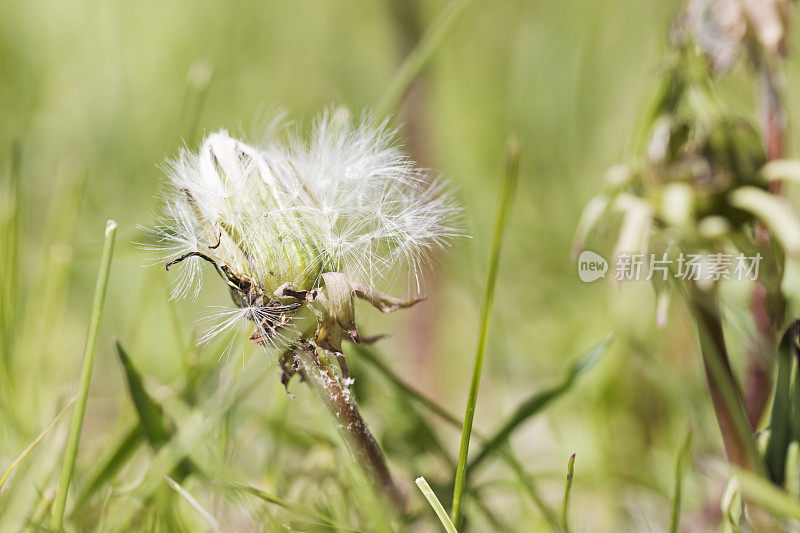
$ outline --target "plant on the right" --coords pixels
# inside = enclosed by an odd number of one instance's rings
[[[673,28],[668,56],[660,83],[635,132],[632,158],[608,171],[604,191],[589,201],[579,222],[572,252],[581,253],[591,232],[600,225],[619,227],[611,265],[618,282],[636,278],[630,268],[632,257],[644,257],[643,267],[658,296],[657,321],[664,323],[668,303],[675,298],[686,305],[699,342],[708,389],[730,466],[730,487],[722,503],[727,526],[738,530],[745,522],[757,529],[772,525],[763,508],[778,516],[800,519],[800,384],[798,377],[798,323],[790,321],[785,274],[788,263],[800,256],[800,213],[783,193],[782,183],[800,180],[800,163],[785,160],[786,130],[781,67],[787,48],[785,38],[790,6],[788,2],[738,2],[731,0],[692,1]],[[721,290],[731,276],[733,271],[750,283],[749,313],[754,333],[745,339],[732,339],[724,318]],[[725,97],[725,86],[737,64],[753,76],[758,102],[756,117],[741,113]],[[732,343],[743,340],[748,352],[742,384],[731,357]]]

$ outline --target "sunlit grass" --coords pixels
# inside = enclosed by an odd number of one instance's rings
[[[599,187],[602,170],[622,156],[647,88],[658,74],[667,22],[678,2],[538,3],[455,0],[392,5],[360,3],[337,6],[240,3],[198,9],[189,3],[59,7],[52,3],[2,6],[0,56],[7,68],[0,80],[0,106],[10,117],[0,125],[3,181],[0,191],[0,499],[0,531],[33,531],[62,526],[67,531],[235,530],[358,531],[440,530],[452,506],[459,531],[635,530],[644,523],[673,528],[692,523],[707,505],[706,485],[726,481],[731,471],[696,469],[683,433],[691,418],[695,449],[720,453],[719,435],[707,397],[689,319],[673,308],[666,330],[655,329],[648,305],[628,298],[624,313],[608,305],[605,286],[580,284],[569,258],[569,244],[582,205]],[[136,226],[149,224],[159,190],[157,162],[172,155],[184,137],[192,150],[203,133],[220,127],[253,142],[260,132],[259,106],[285,105],[302,118],[331,103],[393,116],[415,157],[457,183],[471,239],[436,261],[428,282],[429,301],[391,320],[358,311],[368,333],[392,335],[373,346],[347,346],[355,398],[407,500],[401,512],[375,492],[339,438],[335,425],[306,384],[294,381],[286,394],[270,358],[240,335],[198,348],[197,307],[229,298],[224,290],[201,296],[199,304],[166,302],[168,279],[130,244],[147,239]],[[797,446],[775,437],[774,465],[786,457],[786,493],[741,473],[741,494],[782,516],[797,518]],[[121,223],[102,325],[92,322],[92,294],[102,243],[97,228],[111,215]],[[504,138],[512,130],[522,138],[518,184],[498,212],[506,217],[502,260],[494,230]],[[90,380],[79,375],[87,328],[97,334]],[[76,390],[80,392],[73,426],[59,410]],[[747,327],[730,320],[725,326],[728,339],[746,339]],[[738,71],[721,92],[747,93]],[[564,476],[571,453],[577,458],[571,485]],[[425,476],[426,496],[414,485],[417,476]],[[789,87],[798,78],[795,66],[788,66]],[[727,302],[747,308],[734,293]]]

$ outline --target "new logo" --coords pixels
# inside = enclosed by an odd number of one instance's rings
[[[608,263],[603,257],[596,253],[585,249],[580,255],[578,259],[578,273],[581,281],[588,283],[604,277],[608,269]]]

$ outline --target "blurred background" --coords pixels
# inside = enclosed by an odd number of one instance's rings
[[[158,210],[162,163],[184,144],[196,149],[204,134],[220,128],[256,142],[272,109],[281,107],[302,124],[331,103],[359,111],[375,107],[401,62],[447,3],[441,0],[247,2],[202,0],[120,2],[30,0],[0,4],[0,154],[2,173],[3,359],[0,399],[0,465],[6,465],[45,427],[76,389],[106,218],[117,220],[119,230],[73,490],[81,494],[93,469],[137,419],[111,338],[123,344],[153,397],[169,406],[199,371],[202,378],[184,401],[205,416],[247,373],[266,372],[253,389],[222,416],[202,418],[203,438],[192,452],[206,458],[215,478],[237,480],[360,529],[371,530],[368,500],[324,410],[309,388],[295,381],[286,395],[270,357],[237,336],[224,358],[220,346],[196,349],[197,321],[210,306],[229,303],[223,287],[208,283],[197,302],[168,302],[168,275],[137,249]],[[654,296],[646,283],[615,292],[607,281],[583,284],[570,257],[570,243],[581,208],[601,187],[604,170],[625,157],[636,120],[659,76],[670,26],[682,3],[659,0],[474,1],[467,7],[396,113],[403,143],[416,160],[453,180],[464,207],[470,235],[441,257],[427,282],[428,302],[389,317],[360,307],[362,329],[392,336],[375,347],[385,365],[458,417],[463,416],[475,347],[481,301],[507,135],[521,138],[520,176],[503,252],[476,420],[476,430],[490,434],[527,397],[559,382],[575,358],[613,331],[612,349],[565,394],[514,432],[509,446],[549,504],[560,505],[569,456],[576,454],[570,521],[577,531],[661,531],[669,522],[673,462],[687,425],[695,429],[695,456],[720,455],[721,445],[686,312],[676,304],[665,329],[655,328]],[[356,395],[399,481],[420,513],[408,529],[433,532],[439,525],[412,482],[424,474],[444,501],[450,496],[453,471],[431,443],[430,428],[451,459],[458,455],[459,431],[410,404],[380,373],[350,353]],[[108,516],[138,508],[131,524],[146,530],[203,527],[184,499],[170,500],[173,525],[152,500],[137,500],[137,490],[155,454],[139,446],[124,466],[83,502],[70,501],[76,531],[94,528],[111,485]],[[544,529],[542,514],[501,460],[489,459],[471,479],[488,511],[467,500],[467,527],[474,531]],[[0,498],[2,530],[24,527],[55,483],[68,424],[61,423],[10,479]],[[188,476],[182,485],[230,531],[315,529],[288,510],[226,489],[202,476]],[[687,475],[683,525],[698,531],[713,519],[723,485],[692,466]],[[752,115],[753,87],[734,71],[729,92],[743,114]],[[789,124],[800,112],[791,89],[798,76],[798,62],[788,61]],[[170,423],[177,428],[197,421],[173,404]],[[747,317],[732,316],[731,323],[747,336]]]

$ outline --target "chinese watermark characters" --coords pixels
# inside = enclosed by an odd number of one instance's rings
[[[617,256],[614,272],[615,281],[665,280],[672,278],[693,281],[718,281],[723,280],[752,281],[757,279],[762,258],[760,252],[751,257],[741,253],[735,255],[723,253],[705,254],[684,254],[671,258],[665,254],[634,254],[622,253]]]

